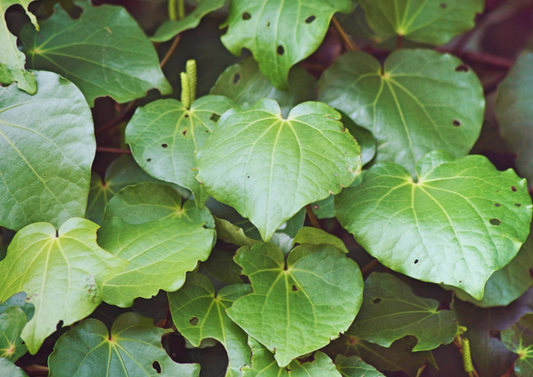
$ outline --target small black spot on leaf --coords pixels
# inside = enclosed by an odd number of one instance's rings
[[[153,369],[155,370],[157,374],[161,374],[162,371],[160,363],[158,361],[154,361],[152,364]]]
[[[460,65],[455,68],[456,73],[457,72],[468,72],[470,70],[469,67],[463,64]]]
[[[266,27],[269,28],[271,26],[271,22],[269,21],[267,21]]]
[[[186,137],[188,130],[186,127],[182,133],[184,137],[185,135]]]
[[[496,208],[497,207],[500,207],[502,205],[498,203],[495,203]]]
[[[189,114],[185,114],[184,117],[185,118],[189,118]]]
[[[277,49],[277,54],[281,56],[284,55],[284,50],[283,46],[279,45]]]
[[[417,258],[414,262],[414,264],[417,264],[419,261]]]
[[[296,288],[296,285],[292,285],[292,291],[295,292],[299,290],[297,286]]]
[[[452,124],[457,127],[461,125],[461,122],[458,120],[453,120]]]
[[[240,79],[241,81],[241,77],[240,73],[236,73],[233,78],[233,83],[234,85],[238,83],[239,83]]]
[[[447,4],[445,3],[441,3],[440,6],[441,9],[446,9],[447,8]]]
[[[376,298],[371,301],[375,304],[379,304],[382,300],[380,298]]]
[[[196,326],[197,325],[199,321],[198,317],[192,317],[189,321],[189,322],[192,326]]]
[[[149,158],[148,157],[147,162],[151,162],[151,160],[153,159]]]
[[[493,218],[494,219],[490,219],[490,221],[489,221],[491,225],[498,226],[502,223],[501,222],[499,219]]]
[[[517,207],[521,207],[521,204],[519,203],[515,203],[516,208]]]
[[[316,18],[313,14],[312,16],[310,16],[304,21],[308,24],[311,24]]]
[[[247,12],[246,12],[242,14],[242,19],[245,20],[250,20],[251,18],[251,14]]]
[[[517,188],[514,186],[512,186],[512,191],[515,192],[517,191]]]
[[[163,148],[167,148],[168,146],[168,144],[164,143],[162,143],[161,146]]]

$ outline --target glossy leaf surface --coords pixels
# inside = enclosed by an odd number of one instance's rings
[[[223,251],[215,247],[211,252],[208,260],[202,263],[202,267],[212,276],[221,281],[227,284],[242,284],[243,282],[240,277],[243,269],[238,265],[237,265],[233,259],[234,253]],[[217,228],[217,235],[219,231]]]
[[[170,308],[174,324],[180,333],[196,347],[200,346],[202,340],[210,338],[218,341],[225,346],[229,359],[229,364],[226,376],[239,376],[241,367],[250,363],[251,352],[247,343],[248,337],[246,333],[229,318],[225,311],[236,299],[252,292],[251,287],[245,284],[238,284],[225,286],[215,294],[212,282],[204,275],[197,273],[189,273],[183,287],[176,292],[168,293]]]
[[[484,10],[484,0],[422,0],[408,1],[386,0],[359,0],[358,2],[365,11],[366,18],[371,28],[383,36],[391,36],[395,35],[402,36],[416,42],[432,44],[444,44],[448,42],[455,36],[463,33],[474,27],[475,16]]]
[[[151,320],[130,312],[121,315],[114,321],[110,334],[103,322],[93,319],[86,319],[63,335],[54,346],[54,351],[49,358],[50,377],[98,376],[129,377],[199,377],[199,364],[176,364],[167,354],[161,344],[161,336],[173,330],[154,327]],[[159,365],[160,374],[154,366],[155,362]]]
[[[239,57],[242,48],[249,49],[258,63],[261,71],[272,83],[277,89],[284,90],[289,89],[288,77],[290,68],[296,63],[306,58],[317,49],[324,37],[334,12],[350,12],[352,8],[351,0],[309,0],[305,2],[299,2],[279,0],[232,0],[230,8],[230,13],[227,20],[222,26],[229,26],[227,33],[222,37],[222,41],[228,50]]]
[[[519,359],[514,362],[514,371],[518,377],[525,377],[533,375],[533,314],[529,313],[524,316],[515,324],[501,333],[502,341],[509,350],[519,355]]]
[[[172,89],[159,67],[159,61],[154,47],[135,21],[124,8],[107,5],[94,7],[86,0],[76,3],[84,9],[79,19],[74,20],[64,11],[58,8],[51,18],[42,22],[39,33],[30,24],[23,28],[21,38],[26,50],[29,65],[34,69],[53,71],[72,81],[82,91],[92,108],[96,97],[109,96],[121,103],[144,97],[147,91],[153,88],[159,89],[162,94],[170,94]]]
[[[0,225],[13,230],[18,230],[29,224],[42,221],[49,222],[58,227],[71,217],[84,217],[90,181],[90,169],[95,153],[95,143],[91,113],[86,101],[82,94],[75,85],[53,73],[47,72],[34,72],[39,90],[32,96],[20,90],[14,85],[4,88],[0,87],[0,148],[3,152],[0,161],[0,171],[3,177],[0,183]]]
[[[0,314],[0,357],[8,359],[12,362],[16,361],[27,352],[27,347],[22,342],[20,335],[27,321],[25,313],[19,307],[13,307]]]
[[[249,277],[254,292],[235,301],[232,307],[226,310],[230,317],[250,335],[274,352],[278,365],[283,367],[289,364],[292,359],[318,349],[326,345],[341,332],[346,331],[358,312],[362,301],[363,280],[358,267],[353,260],[347,258],[343,252],[331,246],[323,246],[301,245],[292,250],[285,265],[284,256],[281,250],[269,243],[262,243],[251,247],[244,247],[238,250],[234,260],[243,268],[243,273]],[[308,313],[305,317],[300,313]]]
[[[138,109],[126,128],[126,142],[131,146],[134,158],[143,169],[156,178],[188,188],[193,192],[197,205],[202,207],[208,196],[196,179],[196,162],[194,158],[194,152],[203,146],[215,127],[218,119],[224,112],[234,105],[232,101],[222,96],[207,96],[198,98],[188,110],[182,103],[174,99],[166,99],[153,102],[144,107]]]
[[[355,356],[347,357],[339,354],[335,359],[335,364],[337,369],[343,377],[386,377],[379,372],[373,367],[367,364],[361,359]]]
[[[282,118],[278,104],[274,100],[264,99],[248,110],[233,109],[222,116],[215,130],[206,143],[196,154],[199,171],[197,178],[208,192],[216,199],[235,208],[243,217],[248,218],[258,229],[264,240],[269,240],[278,227],[297,213],[305,205],[337,193],[352,182],[360,165],[360,149],[350,133],[342,128],[339,114],[328,106],[320,103],[308,102],[294,108],[287,119]]]
[[[407,335],[411,335],[417,338],[418,342],[412,352],[436,349],[439,345],[451,343],[457,332],[457,323],[453,312],[446,310],[438,310],[439,302],[435,300],[422,298],[414,294],[410,287],[397,278],[390,274],[374,272],[365,280],[364,300],[360,311],[347,333],[384,347],[390,347],[393,342]]]
[[[458,59],[452,56],[425,49],[402,49],[392,53],[387,59],[382,67],[379,61],[370,55],[362,52],[352,52],[342,55],[324,74],[318,84],[319,100],[346,113],[358,125],[371,131],[377,140],[379,152],[376,157],[377,161],[392,161],[404,166],[414,175],[416,162],[425,154],[434,150],[444,150],[457,157],[466,156],[479,136],[483,120],[485,102],[482,87],[476,75]]]
[[[88,316],[102,301],[101,283],[125,268],[128,263],[101,249],[96,243],[96,235],[97,225],[85,219],[74,218],[65,222],[59,229],[57,235],[55,227],[47,223],[37,223],[29,225],[18,232],[9,246],[7,256],[0,264],[0,302],[19,292],[25,292],[28,296],[26,301],[35,305],[35,312],[32,319],[25,325],[21,336],[32,355],[37,352],[45,338],[54,332],[59,321],[63,321],[63,325],[67,326]]]

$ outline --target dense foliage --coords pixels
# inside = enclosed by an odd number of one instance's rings
[[[533,237],[531,233],[533,180],[533,52],[529,52],[533,21],[533,1],[527,0],[199,0],[0,0],[0,376],[182,376],[275,377],[446,376],[511,377],[533,376]]]

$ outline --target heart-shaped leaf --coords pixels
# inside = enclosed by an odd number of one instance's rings
[[[183,31],[196,28],[199,24],[202,18],[209,13],[214,11],[222,7],[226,0],[202,0],[194,11],[189,14],[184,18],[179,20],[170,20],[165,22],[158,28],[156,32],[151,38],[152,41],[157,42],[165,42],[170,40]]]
[[[363,280],[357,264],[338,249],[330,246],[301,245],[292,250],[285,265],[284,256],[281,250],[269,243],[263,243],[250,247],[244,247],[238,250],[234,260],[243,268],[243,273],[249,277],[254,292],[235,301],[232,306],[226,310],[229,316],[251,336],[259,341],[274,353],[279,366],[284,367],[297,357],[316,350],[328,344],[331,339],[338,337],[339,333],[347,330],[359,310],[362,300]],[[298,342],[290,341],[298,338]]]
[[[531,83],[533,79],[533,52],[527,52],[521,55],[502,83],[498,86],[498,95],[495,110],[499,125],[499,129],[502,136],[511,149],[516,155],[516,159],[515,164],[518,170],[524,177],[528,179],[529,186],[533,188],[533,148],[530,147],[533,145],[533,107],[532,105],[533,87]]]
[[[532,213],[531,199],[528,193],[525,180],[521,179],[511,170],[500,172],[483,156],[470,156],[457,160],[446,152],[436,151],[428,154],[419,161],[416,169],[419,180],[415,183],[407,170],[393,163],[382,163],[371,167],[358,187],[346,189],[336,197],[335,205],[337,217],[343,226],[354,235],[356,241],[383,264],[393,270],[423,281],[442,283],[461,288],[478,300],[482,298],[485,283],[494,272],[504,267],[513,259],[528,236]]]
[[[323,353],[319,351],[314,354],[314,361],[302,363],[296,360],[292,362],[285,368],[278,366],[273,354],[261,344],[251,337],[249,339],[249,345],[252,350],[252,365],[242,368],[242,377],[260,377],[265,376],[288,377],[340,377],[340,375],[329,357]]]
[[[0,149],[4,152],[0,161],[0,168],[3,178],[0,182],[0,196],[2,203],[0,207],[0,225],[13,230],[18,230],[29,224],[42,221],[49,222],[58,227],[71,217],[84,217],[90,182],[90,169],[96,149],[91,112],[83,95],[75,85],[53,73],[47,72],[34,72],[39,90],[32,96],[20,90],[14,85],[4,88],[0,87]]]
[[[110,96],[121,104],[145,96],[147,91],[153,88],[159,89],[162,94],[171,94],[172,88],[161,71],[157,54],[152,44],[135,21],[124,8],[107,5],[93,7],[89,0],[83,0],[76,3],[84,9],[79,19],[74,20],[65,12],[58,8],[49,20],[42,21],[39,33],[30,25],[25,26],[21,33],[21,38],[29,58],[29,65],[35,69],[53,71],[72,81],[82,91],[92,108],[96,97]]]
[[[174,183],[187,188],[193,192],[197,205],[202,208],[208,196],[196,178],[196,162],[194,158],[194,152],[203,146],[206,140],[213,130],[218,120],[223,113],[234,105],[233,101],[223,96],[206,96],[200,98],[193,103],[189,110],[182,103],[174,99],[167,99],[155,101],[137,110],[126,128],[126,142],[131,146],[133,155],[139,165],[151,175],[161,180]]]
[[[20,335],[27,321],[26,315],[19,307],[11,307],[0,315],[0,357],[8,359],[12,362],[16,361],[27,352],[27,347],[22,342]]]
[[[330,194],[336,194],[353,182],[360,165],[360,149],[350,133],[338,121],[341,116],[327,105],[315,102],[307,102],[294,108],[287,119],[282,118],[278,104],[271,99],[263,99],[250,109],[232,109],[223,115],[213,133],[196,155],[199,171],[197,178],[208,192],[217,200],[233,207],[256,226],[264,240],[269,240],[278,227],[297,213],[305,205],[325,198]]]
[[[49,223],[37,223],[29,225],[18,232],[9,246],[7,256],[0,264],[0,302],[4,301],[19,292],[27,292],[27,302],[35,305],[34,317],[25,325],[21,336],[31,354],[35,354],[46,337],[54,332],[59,321],[63,321],[63,325],[67,326],[88,316],[102,301],[102,283],[124,269],[127,263],[102,249],[96,244],[96,231],[99,226],[85,219],[73,218],[63,223],[56,235],[56,229]]]
[[[340,354],[335,358],[335,364],[337,369],[343,377],[386,377],[379,372],[373,367],[367,364],[361,359],[355,356],[348,357],[348,358]]]
[[[516,323],[508,329],[501,332],[502,343],[511,351],[519,355],[519,359],[514,362],[514,371],[518,377],[527,377],[533,375],[533,314],[530,313],[525,315]]]
[[[349,13],[353,6],[350,0],[309,0],[305,2],[299,2],[279,0],[232,0],[230,7],[230,14],[222,27],[229,26],[227,33],[222,37],[222,41],[228,50],[236,56],[240,56],[242,48],[248,48],[258,62],[260,70],[272,83],[275,87],[281,90],[289,90],[288,78],[290,68],[296,63],[306,58],[317,49],[326,34],[331,18],[335,12]]]
[[[288,91],[283,91],[275,88],[266,76],[260,72],[258,64],[251,56],[227,68],[219,77],[210,92],[212,94],[223,95],[233,100],[239,105],[243,105],[247,104],[252,106],[259,100],[263,98],[269,98],[277,101],[280,106],[282,115],[287,118],[291,109],[297,105],[304,102],[313,100],[315,96],[316,79],[301,67],[295,66],[290,70],[288,79],[290,87]]]
[[[154,326],[151,319],[142,317],[134,313],[129,312],[121,315],[114,322],[110,333],[102,322],[95,319],[89,319],[85,320],[59,338],[49,359],[50,377],[71,377],[76,375],[97,376],[173,377],[198,377],[200,368],[199,364],[180,364],[173,362],[161,345],[161,337],[173,330],[159,328]]]
[[[405,37],[416,42],[432,44],[444,44],[448,42],[455,36],[463,33],[474,27],[476,14],[481,13],[484,8],[484,0],[431,0],[410,2],[391,0],[359,0],[358,2],[365,11],[366,18],[370,27],[384,37],[396,35],[400,37]]]
[[[483,120],[485,103],[482,86],[475,74],[458,59],[448,54],[442,54],[428,49],[402,49],[392,53],[382,67],[379,61],[370,55],[362,52],[351,52],[343,55],[324,73],[318,84],[319,100],[343,111],[354,120],[356,124],[370,130],[377,139],[379,152],[376,157],[377,161],[392,161],[404,166],[414,177],[416,162],[424,155],[433,150],[445,150],[457,157],[466,156],[479,136]]]
[[[452,342],[457,332],[457,322],[453,313],[449,310],[438,310],[439,302],[435,300],[422,298],[415,295],[410,287],[397,278],[390,274],[373,272],[365,282],[364,297],[363,304],[359,313],[347,333],[384,347],[390,347],[393,342],[408,335],[416,336],[418,342],[412,352],[436,349],[442,344],[448,344]]]
[[[238,298],[251,292],[251,286],[243,284],[238,284],[225,286],[215,294],[212,282],[204,275],[196,273],[189,273],[185,285],[179,291],[168,294],[170,308],[174,324],[180,333],[195,347],[199,347],[203,339],[211,338],[220,342],[226,349],[229,359],[229,364],[226,376],[240,376],[240,369],[245,365],[250,363],[250,357],[251,353],[247,343],[248,337],[246,333],[229,318],[225,311]]]

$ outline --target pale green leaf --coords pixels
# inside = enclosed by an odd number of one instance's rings
[[[416,0],[412,1],[384,0],[359,0],[358,2],[365,11],[366,18],[370,27],[382,36],[402,36],[416,42],[432,44],[444,44],[448,42],[454,37],[471,29],[475,26],[475,16],[484,10],[484,0]]]
[[[378,146],[377,161],[392,161],[404,166],[414,176],[416,162],[425,154],[434,150],[444,150],[458,157],[466,156],[479,136],[483,121],[485,102],[482,87],[474,72],[462,64],[460,60],[451,55],[425,49],[402,49],[392,53],[387,59],[382,67],[379,61],[372,56],[363,52],[352,52],[342,55],[324,74],[318,84],[319,100],[345,112],[358,125],[370,130],[377,140]]]
[[[533,375],[533,314],[529,313],[524,316],[516,323],[508,329],[501,332],[501,338],[504,345],[511,351],[519,355],[519,359],[514,362],[514,371],[518,377],[528,377]]]
[[[230,7],[230,14],[222,27],[229,26],[227,33],[222,37],[222,41],[228,50],[235,55],[240,56],[242,47],[249,49],[258,63],[261,71],[272,83],[275,87],[281,90],[289,90],[289,84],[288,79],[290,67],[312,54],[318,47],[326,34],[331,18],[335,12],[349,13],[353,7],[350,0],[310,0],[303,2],[276,0],[232,0]]]
[[[121,315],[114,321],[110,334],[104,324],[96,319],[88,319],[83,321],[60,338],[55,345],[53,353],[49,356],[50,377],[83,377],[88,376],[133,377],[198,377],[200,368],[199,364],[179,364],[174,362],[165,351],[161,343],[161,337],[173,330],[159,328],[154,326],[151,319],[142,317],[134,313],[129,312]],[[155,362],[159,364],[162,373],[157,372],[154,366]]]
[[[88,316],[102,301],[102,283],[124,269],[127,263],[102,249],[96,244],[96,231],[99,226],[85,219],[73,218],[68,220],[61,226],[56,235],[56,229],[49,223],[37,223],[29,225],[18,232],[9,246],[7,256],[0,264],[0,302],[4,301],[19,292],[25,292],[28,296],[26,301],[35,305],[34,317],[25,325],[21,336],[31,354],[35,354],[46,337],[54,332],[59,321],[67,326]]]
[[[254,339],[250,337],[249,344],[252,351],[252,365],[244,367],[242,377],[339,377],[341,376],[328,356],[319,351],[314,354],[314,361],[302,363],[296,360],[292,362],[285,368],[278,366],[273,354],[261,344]]]
[[[20,368],[18,367],[12,362],[5,358],[0,358],[0,374],[4,377],[28,377],[26,373]]]
[[[211,252],[211,253],[207,261],[203,262],[202,266],[210,275],[227,284],[242,284],[243,282],[240,277],[243,269],[238,265],[237,265],[233,259],[234,253],[223,251],[215,247]],[[217,233],[219,232],[217,228]]]
[[[20,90],[14,85],[4,88],[0,87],[0,149],[3,153],[0,163],[0,200],[3,204],[0,208],[0,225],[13,230],[18,230],[29,224],[42,221],[51,223],[57,227],[72,217],[84,217],[90,182],[90,169],[96,149],[91,112],[83,95],[75,85],[53,73],[47,72],[35,72],[39,91],[32,96]]]
[[[341,115],[323,103],[307,102],[294,108],[287,119],[282,118],[278,104],[271,99],[262,99],[249,109],[232,109],[223,115],[213,133],[196,155],[199,171],[197,178],[208,192],[217,200],[231,206],[256,226],[264,240],[269,240],[276,229],[302,209],[305,205],[325,198],[330,194],[336,194],[353,182],[360,165],[360,147],[338,120]]]
[[[30,18],[34,25],[38,28],[37,22],[35,17],[32,13],[28,11],[28,4],[34,0],[0,0],[0,50],[2,53],[0,56],[0,83],[5,84],[10,84],[13,82],[18,82],[18,88],[31,94],[35,94],[37,90],[36,81],[33,73],[26,71],[25,66],[26,56],[18,49],[16,37],[10,33],[4,15],[6,11],[11,5],[20,4],[25,9],[26,13]]]
[[[79,87],[85,96],[89,104],[92,108],[96,97],[109,96],[121,103],[144,97],[147,91],[153,88],[159,89],[162,94],[171,94],[172,88],[164,76],[160,68],[157,54],[152,44],[135,21],[124,8],[108,5],[93,7],[89,0],[83,0],[76,3],[84,9],[79,19],[74,20],[65,12],[59,9],[47,20],[41,22],[41,29],[39,33],[30,25],[25,26],[20,35],[26,51],[29,65],[35,69],[53,71],[70,80]]]
[[[335,359],[335,364],[337,369],[343,377],[386,377],[379,372],[373,367],[367,364],[361,359],[355,356],[347,357],[339,354]]]
[[[527,52],[521,55],[502,83],[498,86],[498,95],[495,110],[499,125],[499,129],[502,136],[516,156],[515,163],[518,171],[523,176],[528,179],[529,187],[533,187],[533,137],[533,102],[532,98],[533,94],[533,52]]]
[[[196,28],[199,24],[201,19],[206,15],[222,7],[226,0],[202,0],[198,5],[196,9],[181,20],[170,20],[165,22],[158,28],[156,32],[151,38],[152,41],[157,42],[165,42],[170,40],[183,31]]]
[[[363,305],[354,322],[346,333],[379,345],[383,347],[390,347],[393,342],[408,335],[416,337],[418,341],[412,352],[436,349],[439,345],[451,343],[457,332],[457,323],[453,312],[449,310],[438,310],[439,302],[435,300],[422,298],[414,294],[409,286],[391,274],[374,272],[368,278],[365,282]]]
[[[349,252],[345,245],[343,241],[337,237],[327,232],[320,229],[309,227],[303,227],[297,234],[294,239],[293,244],[298,244],[323,245],[327,245],[335,247],[340,250],[347,254]]]
[[[195,101],[189,110],[180,102],[174,99],[166,99],[155,101],[144,107],[138,108],[126,129],[126,142],[131,146],[133,155],[138,164],[151,175],[161,180],[174,183],[187,188],[193,192],[197,205],[202,208],[208,196],[196,178],[197,173],[194,152],[203,146],[209,136],[213,132],[218,120],[223,113],[234,105],[233,101],[223,96],[204,96]]]
[[[260,242],[247,236],[242,228],[233,224],[225,219],[220,219],[215,216],[215,222],[217,233],[217,237],[225,242],[234,244],[238,246],[252,246]]]
[[[182,206],[180,194],[175,189],[164,184],[149,182],[142,182],[133,186],[126,187],[113,197],[107,204],[103,219],[103,227],[106,227],[108,222],[115,218],[119,218],[124,221],[131,224],[141,224],[155,220],[168,219],[181,219],[193,223],[204,224],[208,228],[214,228],[214,221],[207,207],[199,211],[192,200],[188,200]]]
[[[525,180],[521,180],[511,169],[500,173],[484,156],[472,156],[456,159],[446,152],[436,151],[425,155],[417,164],[418,182],[414,182],[406,169],[393,163],[381,163],[370,168],[362,183],[358,187],[346,189],[336,197],[335,207],[337,217],[341,223],[367,251],[387,267],[420,280],[451,285],[462,289],[477,299],[482,299],[485,283],[494,272],[504,267],[514,258],[529,234],[532,211],[531,199],[528,193]]]
[[[0,357],[5,358],[13,362],[17,361],[22,356],[27,352],[27,347],[22,342],[20,335],[27,321],[25,313],[19,307],[11,307],[0,315]]]
[[[282,251],[270,243],[263,243],[250,247],[244,247],[238,250],[234,260],[243,268],[243,274],[249,277],[254,292],[235,301],[232,307],[226,310],[230,317],[250,335],[268,348],[274,354],[278,365],[284,367],[290,363],[292,359],[316,350],[326,345],[349,327],[359,310],[362,300],[363,280],[357,264],[338,249],[330,246],[301,245],[292,250],[288,257],[286,266]]]
[[[277,101],[280,106],[282,115],[287,118],[292,108],[301,103],[315,99],[315,93],[316,79],[304,69],[302,67],[296,66],[290,70],[288,79],[290,87],[288,91],[283,91],[275,88],[265,75],[260,72],[258,64],[251,56],[227,68],[219,77],[209,94],[214,94],[223,95],[233,100],[239,105],[243,105],[247,104],[252,106],[259,100],[263,98],[269,98]]]
[[[251,286],[244,284],[240,284],[225,286],[215,294],[212,282],[204,275],[196,273],[187,274],[186,284],[178,291],[168,294],[171,313],[174,324],[180,333],[196,347],[199,347],[203,339],[211,338],[220,342],[226,349],[229,359],[227,376],[234,374],[238,376],[241,368],[250,362],[251,351],[247,343],[248,335],[229,318],[225,311],[237,299],[251,292]]]

